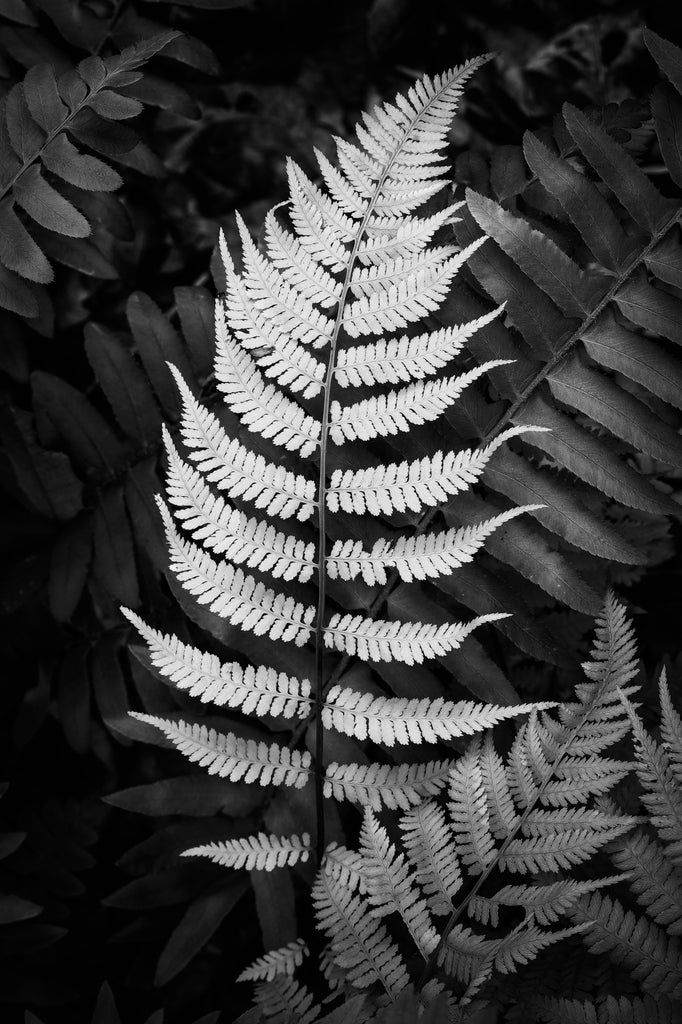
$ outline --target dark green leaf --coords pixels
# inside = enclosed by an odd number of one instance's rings
[[[107,68],[103,60],[97,55],[92,55],[79,62],[77,69],[80,76],[87,85],[91,94],[95,95],[107,78]]]
[[[45,134],[33,118],[26,102],[22,84],[20,83],[12,88],[6,99],[6,110],[7,126],[12,147],[19,158],[25,163],[33,160],[39,151],[45,138]]]
[[[22,166],[22,162],[16,155],[11,144],[6,118],[6,99],[4,96],[0,101],[0,186],[8,185],[20,170]]]
[[[208,376],[212,373],[215,350],[214,300],[206,289],[199,287],[186,286],[174,288],[174,295],[183,332],[187,345],[190,361],[200,379]]]
[[[178,85],[166,79],[162,79],[150,74],[146,74],[138,82],[126,88],[126,95],[135,97],[145,104],[157,107],[163,110],[169,110],[175,114],[192,119],[200,117],[200,109],[186,91]]]
[[[107,803],[131,812],[152,816],[179,815],[195,817],[229,814],[231,818],[245,817],[259,806],[260,798],[257,790],[242,782],[234,782],[205,774],[192,774],[125,789],[105,797]]]
[[[12,894],[0,894],[0,925],[5,925],[30,919],[41,913],[42,907],[30,901]]]
[[[250,874],[250,884],[254,892],[257,914],[260,927],[263,949],[268,950],[279,948],[298,938],[298,928],[295,909],[294,889],[291,874],[276,871],[272,872],[252,870]]]
[[[26,832],[2,832],[0,835],[0,859],[4,859],[9,856],[17,850],[25,840],[26,836]]]
[[[33,281],[46,284],[54,279],[53,271],[44,254],[28,232],[16,214],[11,200],[5,200],[0,203],[0,260],[8,268]]]
[[[77,209],[73,206],[43,178],[37,166],[34,165],[24,171],[15,184],[14,193],[17,202],[36,222],[49,229],[71,237],[83,238],[90,234],[90,227],[87,221]]]
[[[121,427],[129,436],[137,438],[145,444],[159,436],[162,421],[152,392],[147,379],[136,361],[121,339],[100,325],[89,323],[85,329],[85,348],[88,359]]]
[[[138,115],[143,108],[139,101],[131,97],[122,95],[109,89],[104,89],[90,96],[86,104],[102,117],[114,120],[124,120]]]
[[[593,308],[604,290],[603,282],[592,280],[546,235],[530,226],[526,220],[508,212],[493,201],[467,189],[467,206],[482,230],[496,241],[500,246],[518,265],[568,316],[583,317]]]
[[[164,164],[144,142],[139,141],[132,149],[112,155],[112,159],[124,166],[129,167],[145,175],[158,178],[164,178],[167,172]]]
[[[682,366],[658,344],[628,330],[618,323],[610,311],[605,311],[584,335],[582,341],[591,357],[603,366],[619,372],[645,387],[653,394],[678,408],[682,408]]]
[[[133,149],[140,139],[137,132],[130,127],[119,123],[113,123],[102,118],[91,109],[83,109],[78,112],[69,125],[69,132],[85,145],[106,156],[117,158]]]
[[[584,174],[580,174],[568,161],[555,155],[530,132],[526,132],[524,139],[524,152],[530,168],[544,186],[558,201],[566,212],[597,260],[609,269],[618,270],[627,251],[627,239],[610,207],[596,187]]]
[[[175,30],[169,30],[165,29],[138,42],[125,48],[120,54],[107,58],[105,62],[107,70],[110,74],[115,71],[129,71],[143,66],[150,58],[164,50],[177,39],[182,37],[181,33]]]
[[[34,119],[46,132],[51,133],[64,121],[68,113],[68,109],[62,100],[59,94],[52,64],[39,64],[29,69],[24,80],[24,91],[27,104]]]
[[[139,605],[139,595],[131,529],[126,512],[123,497],[123,491],[120,485],[106,487],[100,494],[100,502],[94,513],[94,572],[114,599],[119,603],[134,608]]]
[[[64,134],[60,134],[45,150],[42,157],[44,165],[54,174],[78,188],[96,191],[113,191],[121,186],[122,179],[118,172],[102,161],[88,154],[82,154]]]
[[[27,414],[7,408],[0,413],[0,430],[5,452],[14,469],[18,486],[35,510],[48,518],[68,520],[77,514],[82,506],[82,485],[75,475],[67,457],[63,453],[48,451],[41,447],[35,436],[35,432]]]
[[[682,241],[679,227],[675,227],[658,245],[645,256],[645,263],[649,270],[660,280],[682,290]]]
[[[661,335],[678,344],[682,344],[682,301],[661,289],[653,287],[649,282],[644,271],[640,269],[616,293],[615,300],[622,313],[635,324],[657,335]]]
[[[116,1005],[113,994],[107,982],[103,983],[98,995],[92,1019],[92,1024],[121,1024],[120,1017]]]
[[[655,90],[652,99],[652,111],[657,135],[662,155],[671,178],[678,186],[682,187],[682,99],[666,84],[661,84]]]
[[[524,435],[524,442],[543,451],[576,476],[627,506],[657,514],[676,512],[678,507],[663,494],[659,492],[623,460],[606,437],[597,437],[555,407],[536,391],[514,418],[513,422],[548,427],[550,432],[533,432]]]
[[[17,23],[31,27],[37,27],[38,23],[34,14],[24,0],[5,0],[2,13],[4,17]]]
[[[154,498],[159,489],[159,482],[155,472],[155,458],[150,458],[140,462],[131,469],[126,478],[125,485],[125,497],[131,520],[135,525],[135,539],[139,550],[151,559],[153,565],[160,570],[165,569],[167,558],[167,549],[163,527]]]
[[[170,937],[160,957],[154,981],[157,986],[164,985],[175,977],[200,951],[209,941],[222,922],[233,909],[249,886],[243,877],[235,877],[222,884],[220,888],[210,890],[191,904]]]
[[[90,741],[90,680],[87,668],[87,649],[82,645],[67,650],[59,670],[58,679],[58,698],[59,718],[66,740],[76,753],[83,754],[88,750]]]
[[[124,449],[113,433],[107,422],[91,404],[86,397],[68,383],[53,375],[38,371],[32,378],[36,415],[46,417],[54,433],[65,442],[71,455],[78,466],[86,473],[107,476],[123,469],[126,461]]]
[[[644,28],[644,40],[653,58],[682,96],[682,52],[677,46],[660,36],[649,28]]]
[[[575,142],[599,175],[638,224],[651,234],[655,234],[671,215],[672,203],[665,199],[622,146],[615,142],[605,130],[596,124],[570,104],[565,104],[563,113],[568,129]]]
[[[13,272],[0,265],[0,307],[27,318],[34,318],[38,316],[39,310],[39,303],[35,290],[25,281]]]
[[[175,365],[192,388],[194,379],[186,353],[177,334],[156,304],[148,296],[141,292],[134,292],[128,301],[126,308],[127,317],[135,340],[138,352],[157,395],[166,413],[172,418],[178,418],[180,407],[176,386],[167,364],[169,362]]]
[[[635,449],[672,466],[682,467],[682,438],[645,405],[596,369],[587,367],[575,352],[549,373],[547,379],[553,394],[571,408],[576,409],[608,429],[612,434],[632,445]]]
[[[52,549],[48,587],[48,596],[51,614],[59,622],[69,622],[80,600],[87,577],[92,553],[92,520],[88,514],[62,529]]]
[[[240,7],[251,6],[252,0],[175,0],[178,6],[184,6],[215,11],[232,9]],[[166,2],[166,0],[149,0],[149,2]]]
[[[75,240],[61,236],[40,228],[36,228],[36,237],[46,254],[53,260],[86,275],[106,280],[115,280],[119,277],[116,269],[102,253],[93,242],[88,239],[79,239]]]
[[[91,673],[93,681],[95,701],[103,721],[106,725],[120,721],[130,709],[125,680],[118,658],[119,642],[117,638],[105,635],[95,647],[91,655]]]
[[[497,198],[501,202],[523,192],[527,183],[527,170],[524,162],[522,150],[518,146],[500,145],[494,150],[491,159],[490,182]]]

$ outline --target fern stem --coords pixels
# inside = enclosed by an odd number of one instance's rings
[[[437,944],[424,967],[417,985],[417,992],[422,989],[435,969],[438,957],[450,933],[461,918],[472,900],[478,893],[501,861],[512,842],[517,836],[536,807],[550,782],[554,777],[557,769],[570,749],[575,738],[600,702],[612,683],[612,677],[609,673],[570,731],[568,736],[559,750],[533,799],[528,805],[514,827],[505,838],[495,856],[481,874],[472,888],[454,910],[448,919]]]

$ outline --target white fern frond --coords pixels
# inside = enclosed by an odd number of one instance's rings
[[[378,821],[371,809],[365,808],[360,836],[361,870],[365,880],[367,900],[374,915],[380,917],[395,912],[401,916],[422,956],[427,959],[438,945],[438,935],[432,923],[426,903],[415,886],[408,863],[403,855],[398,853],[388,837],[386,830]]]
[[[335,202],[345,214],[357,220],[362,220],[365,216],[369,207],[369,197],[358,193],[353,182],[349,180],[340,169],[334,166],[318,148],[314,148],[314,153],[328,192]]]
[[[453,910],[452,897],[461,889],[462,877],[455,849],[455,835],[452,825],[446,818],[443,808],[432,801],[424,801],[400,818],[400,825],[403,835],[403,846],[414,869],[416,879],[426,896],[433,914],[448,914]]]
[[[188,691],[189,695],[199,697],[202,702],[238,708],[247,714],[306,718],[313,706],[310,698],[311,684],[307,679],[300,680],[264,666],[242,666],[236,662],[221,663],[217,656],[200,650],[182,642],[178,637],[152,629],[132,611],[122,608],[123,613],[147,642],[151,662],[163,676],[167,677],[180,689]]]
[[[249,967],[244,969],[237,977],[236,981],[269,981],[280,975],[292,975],[296,967],[300,966],[304,958],[309,955],[309,949],[304,940],[299,938],[277,949],[268,952],[254,961]]]
[[[365,988],[378,981],[392,1001],[408,983],[409,977],[397,946],[389,937],[385,928],[370,912],[365,902],[324,870],[319,871],[312,891],[312,895],[318,926],[328,937],[330,941],[332,958],[346,973],[347,980],[357,988]]]
[[[327,508],[334,513],[340,508],[347,512],[357,514],[388,515],[409,510],[418,514],[426,506],[433,506],[466,489],[478,480],[495,451],[510,438],[543,428],[520,426],[506,429],[486,446],[476,449],[464,449],[458,452],[441,452],[410,462],[394,463],[357,470],[334,470],[327,493]]]
[[[475,896],[470,900],[467,908],[470,916],[482,925],[491,925],[494,929],[499,926],[500,908],[520,907],[540,925],[548,925],[555,924],[579,898],[600,888],[615,884],[622,880],[622,876],[616,875],[594,880],[562,879],[544,884],[505,885],[490,897]]]
[[[462,565],[470,562],[489,536],[498,528],[519,515],[545,507],[539,504],[515,507],[485,521],[439,533],[419,534],[409,537],[402,536],[392,545],[386,539],[379,539],[370,551],[366,551],[359,540],[335,541],[326,562],[328,576],[351,581],[360,574],[367,585],[385,585],[388,579],[387,570],[394,567],[403,581],[411,583],[414,579],[423,580],[449,574]]]
[[[483,739],[480,751],[479,760],[486,796],[491,830],[496,839],[505,839],[518,826],[518,816],[515,808],[511,790],[504,763],[495,749],[492,735],[489,731]]]
[[[269,572],[273,577],[304,582],[311,578],[316,568],[315,545],[280,532],[263,520],[246,515],[227,504],[221,496],[214,495],[199,472],[180,459],[164,424],[163,431],[169,466],[166,481],[167,499],[173,507],[173,516],[202,546],[224,556],[232,562]]]
[[[287,518],[295,514],[300,521],[309,518],[316,506],[314,481],[293,473],[248,450],[235,438],[230,440],[215,416],[197,402],[179,373],[172,367],[183,401],[183,416],[181,427],[183,441],[191,451],[190,457],[197,465],[208,481],[227,491],[229,495],[251,501],[268,514]]]
[[[443,655],[459,647],[467,636],[478,626],[507,617],[505,613],[492,613],[477,617],[467,623],[454,622],[441,625],[373,619],[347,614],[343,615],[336,613],[324,629],[324,640],[326,647],[359,657],[362,661],[401,661],[410,665]]]
[[[576,689],[580,699],[586,702],[595,690],[595,686],[604,690],[602,701],[609,695],[615,698],[617,689],[623,689],[630,680],[636,676],[638,670],[636,662],[636,642],[633,625],[628,619],[625,607],[617,601],[613,593],[608,593],[602,614],[598,618],[590,660],[582,664],[583,670],[594,685],[584,684]]]
[[[350,291],[356,297],[368,297],[376,292],[385,293],[398,284],[408,275],[413,275],[441,265],[456,254],[458,250],[454,245],[433,247],[415,256],[386,261],[380,264],[367,267],[356,266],[351,274]]]
[[[395,331],[420,320],[440,306],[447,295],[453,279],[463,264],[483,242],[487,240],[487,236],[482,236],[465,249],[446,259],[404,276],[395,284],[386,289],[376,290],[349,303],[345,308],[342,324],[349,337]]]
[[[511,840],[500,857],[500,867],[513,873],[536,873],[545,871],[554,872],[563,870],[585,861],[594,856],[597,851],[632,827],[632,819],[624,819],[603,828],[566,828],[530,838],[515,838]]]
[[[290,451],[299,451],[302,457],[308,457],[318,449],[321,424],[306,413],[296,402],[289,398],[273,385],[266,383],[256,364],[246,350],[235,342],[228,333],[221,303],[216,303],[216,327],[217,347],[215,365],[215,374],[218,388],[225,396],[226,405],[237,415],[244,426]]]
[[[455,402],[469,385],[495,367],[508,364],[510,360],[492,360],[457,376],[431,381],[418,381],[398,391],[393,391],[366,399],[349,406],[342,406],[336,400],[330,406],[331,423],[329,434],[337,445],[356,440],[370,440],[376,437],[390,435],[411,430],[412,426],[435,421]]]
[[[320,1017],[323,1008],[316,1003],[313,994],[302,984],[292,977],[277,975],[270,981],[258,983],[255,988],[254,1001],[260,1012],[259,1020],[280,1024],[314,1024]]]
[[[324,795],[341,801],[347,800],[371,807],[374,811],[379,811],[384,807],[406,810],[417,804],[425,797],[435,795],[446,784],[453,761],[433,761],[421,764],[380,765],[376,764],[367,765],[330,763],[325,774]]]
[[[455,219],[454,214],[465,204],[458,202],[426,217],[401,218],[399,227],[393,232],[370,232],[366,238],[361,241],[358,250],[358,261],[365,265],[382,265],[389,261],[414,257],[424,250],[438,230]]]
[[[220,249],[226,277],[225,307],[231,329],[245,349],[258,349],[256,361],[259,366],[266,367],[266,376],[273,377],[294,392],[301,392],[304,398],[314,397],[322,390],[325,374],[325,366],[311,355],[309,351],[295,340],[282,333],[273,322],[260,311],[235,272],[224,235],[221,230]]]
[[[342,285],[303,249],[298,239],[279,223],[273,208],[266,216],[265,228],[268,256],[283,278],[305,298],[323,307],[331,307],[337,303],[341,295]]]
[[[555,769],[554,776],[543,788],[542,803],[549,806],[567,806],[582,803],[592,796],[600,796],[606,793],[621,781],[633,768],[631,762],[604,758],[594,755],[587,757],[570,755],[563,758],[559,766]]]
[[[416,699],[378,696],[335,685],[326,694],[322,720],[325,727],[364,740],[368,738],[374,742],[391,746],[395,744],[432,743],[486,730],[506,719],[527,713],[534,709],[552,707],[551,703],[536,705],[501,706],[478,704],[474,702],[454,702],[439,698],[432,700],[428,698]]]
[[[242,286],[248,293],[252,303],[276,328],[281,334],[315,348],[322,348],[329,342],[334,323],[284,280],[275,266],[257,250],[241,216],[235,213],[242,244],[243,272],[241,278]]]
[[[200,604],[207,604],[213,613],[227,619],[244,630],[276,640],[290,641],[301,647],[312,634],[311,624],[315,617],[315,607],[302,605],[293,598],[266,588],[264,584],[227,562],[217,563],[196,545],[179,537],[169,511],[161,499],[157,499],[164,520],[170,557],[170,568],[187,591],[193,595]]]
[[[137,712],[129,712],[135,719],[157,728],[191,761],[208,769],[209,774],[227,778],[231,781],[259,782],[261,786],[274,785],[285,785],[300,789],[307,783],[311,768],[311,754],[307,751],[291,750],[274,742],[270,744],[241,738],[231,733],[218,733],[215,729],[196,723],[188,723]]]
[[[448,805],[455,832],[455,846],[460,859],[474,875],[482,873],[495,855],[495,844],[491,829],[485,788],[479,758],[480,744],[475,740],[450,771]]]
[[[302,201],[312,210],[326,230],[338,238],[341,242],[350,244],[354,242],[358,231],[358,225],[354,219],[342,210],[340,206],[332,196],[327,195],[311,181],[299,165],[291,159],[287,158],[287,173],[292,201],[292,206],[296,206]]]
[[[323,870],[346,887],[354,891],[359,890],[364,893],[364,883],[361,871],[361,858],[359,853],[335,842],[331,842],[324,851]]]
[[[343,387],[358,387],[364,384],[396,384],[402,381],[418,380],[435,373],[456,357],[470,338],[500,314],[504,307],[500,307],[472,321],[412,337],[382,339],[370,344],[345,348],[339,350],[335,374],[336,381]]]
[[[264,833],[258,835],[212,843],[199,846],[183,851],[181,857],[203,857],[218,865],[235,869],[272,871],[279,867],[290,866],[299,862],[306,862],[310,856],[311,843],[309,834],[278,837]]]

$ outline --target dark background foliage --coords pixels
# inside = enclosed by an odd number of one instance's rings
[[[266,210],[285,196],[285,155],[311,169],[312,146],[329,151],[331,133],[347,135],[362,109],[408,85],[415,73],[438,71],[487,50],[499,53],[472,84],[451,135],[453,155],[468,149],[487,157],[500,145],[518,145],[525,130],[547,125],[566,99],[584,109],[646,97],[656,76],[641,39],[642,22],[679,44],[682,32],[670,3],[543,2],[396,0],[326,4],[288,0],[181,0],[4,0],[0,7],[0,92],[11,109],[12,88],[32,66],[48,61],[59,75],[94,53],[104,59],[171,29],[183,34],[150,45],[139,60],[143,78],[118,90],[131,106],[122,116],[110,98],[80,129],[79,141],[117,169],[123,184],[108,193],[62,185],[62,191],[93,227],[86,240],[50,225],[33,232],[54,268],[41,279],[13,268],[0,281],[0,390],[3,656],[1,778],[8,784],[0,806],[0,998],[4,1020],[21,1019],[26,1007],[44,1021],[116,1021],[109,983],[125,1023],[145,1020],[160,1006],[172,1024],[220,1010],[228,1021],[249,1003],[232,979],[251,957],[294,936],[266,912],[275,882],[259,880],[252,891],[240,877],[226,884],[218,868],[177,863],[176,852],[220,823],[225,796],[214,786],[172,790],[157,781],[183,771],[166,751],[136,744],[125,714],[130,705],[163,712],[169,705],[164,689],[127,654],[119,603],[167,614],[171,604],[158,570],[164,562],[157,525],[148,516],[161,421],[177,414],[162,362],[170,353],[189,362],[198,388],[210,399],[211,278],[208,270],[219,224],[234,236],[231,212],[237,207],[256,233]],[[648,667],[676,659],[681,609],[678,529],[659,564],[629,588],[644,659]],[[250,814],[248,798],[239,791],[229,812],[237,820]],[[145,371],[130,369],[131,334]],[[280,908],[300,895],[286,886],[278,895]],[[115,382],[123,377],[131,387],[125,400]],[[543,685],[528,675],[528,692]]]

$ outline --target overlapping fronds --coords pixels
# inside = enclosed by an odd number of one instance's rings
[[[289,975],[293,973],[296,967],[300,965],[309,952],[307,945],[302,939],[297,939],[280,948],[269,952],[256,960],[238,976],[237,981],[270,981],[275,977],[282,974]]]
[[[419,803],[426,797],[440,791],[447,781],[452,761],[445,760],[413,764],[390,765],[386,764],[341,764],[334,762],[327,766],[325,773],[324,794],[340,801],[347,800],[379,810],[383,807],[406,810]]]

